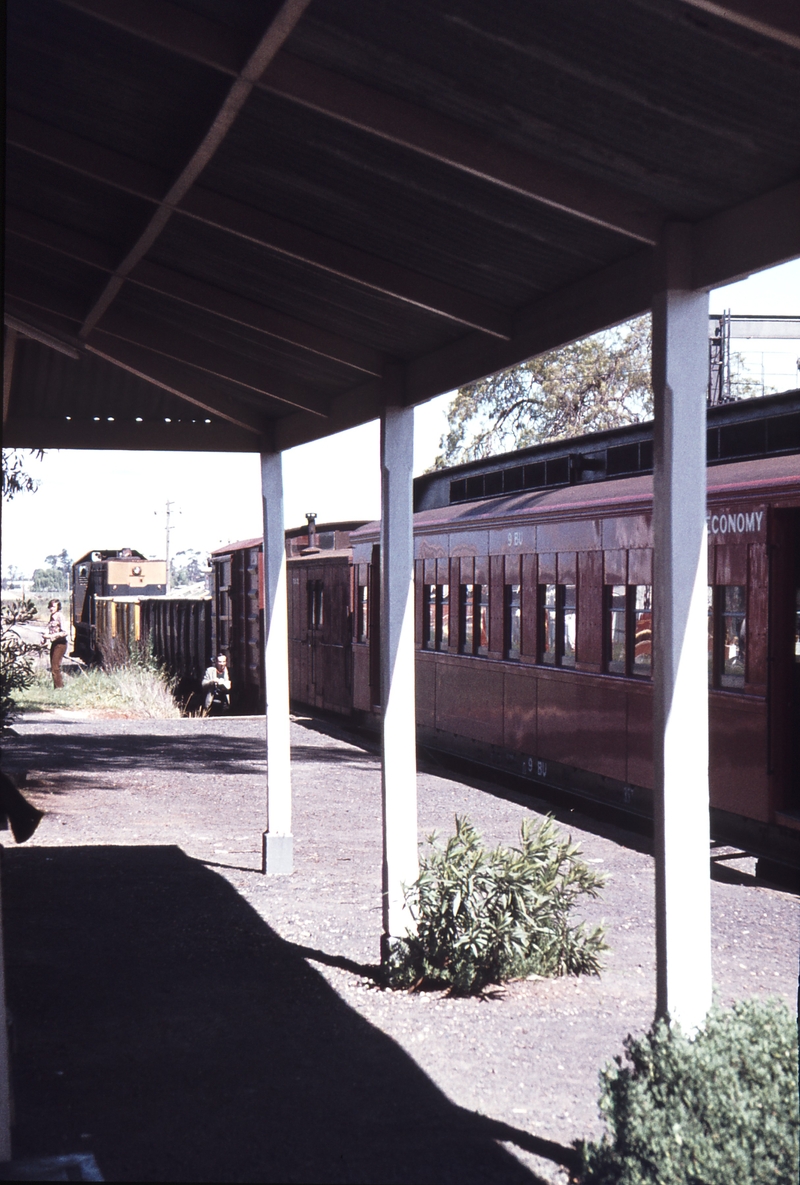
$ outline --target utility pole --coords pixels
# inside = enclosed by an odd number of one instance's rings
[[[166,591],[168,595],[171,589],[170,553],[170,542],[171,520],[172,507],[175,507],[175,501],[166,500]]]

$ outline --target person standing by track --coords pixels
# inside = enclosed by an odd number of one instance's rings
[[[45,641],[50,641],[50,667],[53,679],[54,688],[60,690],[63,686],[63,678],[61,670],[61,665],[68,646],[67,632],[62,617],[62,606],[60,600],[51,600],[48,605],[50,617],[45,634]]]

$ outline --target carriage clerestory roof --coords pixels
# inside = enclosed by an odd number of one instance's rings
[[[695,286],[713,287],[800,254],[800,15],[791,0],[443,0],[9,0],[8,31],[5,440],[6,446],[253,450],[286,448],[374,418],[387,403],[410,405],[647,310],[652,299],[654,246],[666,221],[691,223]]]

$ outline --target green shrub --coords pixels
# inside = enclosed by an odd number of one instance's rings
[[[583,924],[570,922],[573,905],[582,894],[595,898],[605,879],[579,859],[580,849],[559,833],[551,817],[534,827],[527,820],[522,823],[519,848],[486,850],[470,820],[456,816],[456,831],[443,848],[430,836],[431,853],[422,859],[419,878],[405,895],[418,929],[394,954],[386,973],[390,986],[447,986],[454,995],[480,993],[488,986],[533,973],[545,976],[587,973],[598,974],[601,968],[600,953],[606,949],[601,926],[588,933]]]
[[[30,627],[37,617],[37,610],[33,602],[21,600],[3,603],[0,618],[0,725],[5,726],[12,721],[17,710],[16,701],[20,692],[31,686],[35,678],[34,658],[46,649],[40,642],[25,641],[24,637],[25,627]]]
[[[601,1072],[600,1110],[611,1130],[599,1142],[578,1145],[585,1185],[783,1185],[796,1185],[798,1178],[798,1050],[796,1021],[781,1000],[738,1002],[731,1010],[712,1009],[705,1027],[691,1040],[678,1029],[659,1020],[644,1037],[626,1039],[627,1066],[619,1056]]]

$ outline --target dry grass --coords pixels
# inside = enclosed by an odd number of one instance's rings
[[[77,710],[99,715],[133,719],[171,719],[180,717],[180,710],[172,695],[169,681],[164,674],[150,666],[137,664],[108,670],[91,669],[79,674],[65,674],[64,687],[58,691],[54,689],[49,671],[38,671],[34,683],[24,691],[15,694],[14,699],[19,711]]]

